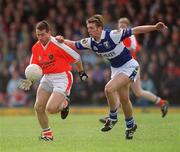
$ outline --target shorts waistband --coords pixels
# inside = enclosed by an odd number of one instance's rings
[[[46,76],[57,76],[61,74],[66,74],[64,73],[70,72],[71,74],[71,71],[63,71],[65,72],[57,73],[48,73],[43,75]]]

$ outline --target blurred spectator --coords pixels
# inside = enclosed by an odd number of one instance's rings
[[[26,92],[24,92],[18,88],[18,86],[20,79],[18,71],[14,70],[12,73],[12,76],[7,85],[7,90],[8,104],[10,107],[14,107],[25,106],[26,100],[27,95],[24,93]]]

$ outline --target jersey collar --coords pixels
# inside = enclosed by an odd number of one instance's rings
[[[45,46],[39,41],[44,51],[45,50],[46,50],[49,44],[52,39],[52,36],[50,36],[49,40]]]
[[[105,30],[102,30],[101,36],[99,41],[97,41],[93,38],[94,41],[99,42],[103,39],[105,38]]]

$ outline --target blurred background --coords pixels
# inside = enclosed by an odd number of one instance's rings
[[[35,100],[36,91],[38,83],[34,85],[30,92],[25,92],[17,88],[19,79],[24,77],[24,71],[29,62],[31,54],[31,48],[36,39],[34,27],[38,21],[45,19],[50,23],[53,29],[53,35],[63,35],[65,38],[73,40],[78,40],[88,36],[85,22],[87,18],[97,13],[104,15],[106,28],[113,29],[117,29],[117,20],[121,17],[128,17],[132,23],[132,27],[145,24],[154,24],[159,21],[163,22],[168,26],[169,30],[162,33],[154,32],[150,34],[140,35],[137,38],[141,47],[141,49],[138,55],[138,60],[141,66],[142,86],[145,89],[153,92],[165,99],[169,100],[171,105],[180,106],[180,21],[180,0],[34,0],[0,0],[0,107],[33,107]],[[88,81],[84,83],[81,82],[77,73],[75,70],[73,71],[74,77],[74,83],[71,92],[71,104],[75,105],[98,106],[107,105],[104,93],[104,86],[110,79],[110,71],[109,64],[104,59],[100,58],[90,51],[81,51],[80,53],[87,73],[89,77]],[[144,99],[138,99],[131,93],[131,98],[134,105],[143,106],[152,106],[149,102]]]

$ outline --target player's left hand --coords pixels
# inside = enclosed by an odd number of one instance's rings
[[[31,86],[32,86],[33,82],[31,80],[27,79],[21,79],[20,81],[19,88],[26,91],[29,91]]]
[[[79,71],[79,76],[81,80],[82,81],[86,81],[88,79],[88,75],[83,71],[81,71],[80,73]]]
[[[59,35],[54,38],[60,43],[64,43],[64,37],[60,35]]]
[[[169,28],[162,22],[158,22],[155,26],[156,30],[161,31],[167,30]]]

